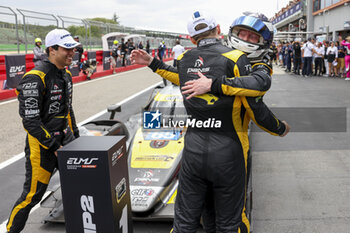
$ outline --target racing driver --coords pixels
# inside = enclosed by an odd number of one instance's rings
[[[181,168],[179,175],[179,185],[175,205],[175,212],[173,228],[173,233],[196,232],[200,222],[200,218],[209,194],[213,195],[216,221],[216,232],[249,232],[249,222],[245,215],[245,189],[247,156],[249,147],[249,143],[247,131],[249,122],[253,120],[266,131],[274,135],[285,136],[289,130],[288,124],[277,119],[262,101],[262,97],[269,88],[271,83],[270,77],[271,69],[265,62],[258,62],[251,66],[247,57],[243,52],[223,46],[219,41],[220,27],[213,18],[196,11],[188,25],[188,29],[192,42],[198,46],[178,57],[179,63],[178,70],[163,63],[140,50],[133,51],[131,58],[133,64],[139,64],[148,65],[153,71],[182,88],[184,95],[189,95],[183,100],[188,115],[198,121],[213,119],[222,122],[219,128],[189,127],[185,136],[185,143]],[[186,83],[198,80],[198,75],[202,81],[198,89],[186,88]],[[266,33],[271,37],[268,27],[262,27],[259,35]],[[251,96],[247,98],[241,96]],[[261,40],[266,41],[265,37]]]
[[[25,165],[26,171],[25,176],[25,181],[22,194],[15,204],[8,219],[7,227],[7,231],[11,233],[17,233],[22,231],[27,220],[30,211],[42,198],[46,190],[53,171],[57,166],[57,149],[75,139],[75,137],[79,137],[79,133],[74,116],[72,105],[72,90],[73,90],[71,73],[64,68],[71,64],[74,53],[74,48],[79,45],[71,36],[68,31],[61,29],[54,29],[47,34],[45,39],[46,51],[49,58],[24,75],[17,88],[17,92],[19,103],[19,113],[22,119],[23,125],[27,133],[25,151],[25,156],[26,160]]]

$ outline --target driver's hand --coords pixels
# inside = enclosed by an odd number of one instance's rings
[[[54,153],[57,158],[58,154],[56,150]],[[58,149],[60,149],[64,146],[60,146],[60,148]]]
[[[282,122],[285,126],[286,128],[283,134],[279,136],[282,137],[286,136],[289,132],[291,127],[289,125],[286,121],[282,121]]]
[[[183,87],[181,88],[182,90],[182,94],[186,95],[186,94],[190,95],[185,98],[188,99],[189,99],[195,96],[207,93],[208,92],[211,90],[212,80],[213,79],[208,78],[202,74],[203,73],[198,72],[199,79],[187,81]]]
[[[146,66],[150,65],[153,60],[153,57],[147,53],[147,52],[143,50],[137,49],[132,51],[130,56],[131,64],[133,64],[148,65]]]

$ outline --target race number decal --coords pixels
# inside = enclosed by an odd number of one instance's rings
[[[180,136],[180,132],[168,131],[166,132],[152,132],[148,133],[145,137],[145,140],[178,140]]]

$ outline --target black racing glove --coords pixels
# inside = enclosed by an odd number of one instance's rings
[[[271,57],[267,54],[266,54],[261,61],[250,64],[252,65],[252,71],[254,71],[260,69],[266,70],[271,76],[273,72],[272,64],[270,58]]]

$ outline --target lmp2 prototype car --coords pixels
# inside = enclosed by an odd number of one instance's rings
[[[176,127],[171,124],[171,122],[186,120],[186,112],[183,103],[183,99],[179,87],[171,85],[166,85],[155,88],[143,112],[135,115],[130,116],[128,121],[124,123],[114,119],[114,115],[116,111],[121,111],[120,107],[109,107],[107,111],[111,112],[111,116],[109,120],[100,120],[92,121],[84,125],[84,129],[88,135],[97,135],[101,136],[116,135],[127,135],[128,161],[131,207],[134,220],[141,220],[145,221],[168,220],[172,221],[174,216],[174,206],[178,184],[177,176],[180,168],[186,128]],[[49,215],[43,220],[46,222],[64,222],[62,199],[59,184],[53,188],[51,193],[41,204],[42,207],[46,207],[51,209]],[[248,174],[249,178],[246,207],[248,219],[251,220],[252,199],[251,178],[251,160],[249,155],[248,162]],[[144,118],[146,113],[156,113],[161,113],[158,127],[146,127]]]

